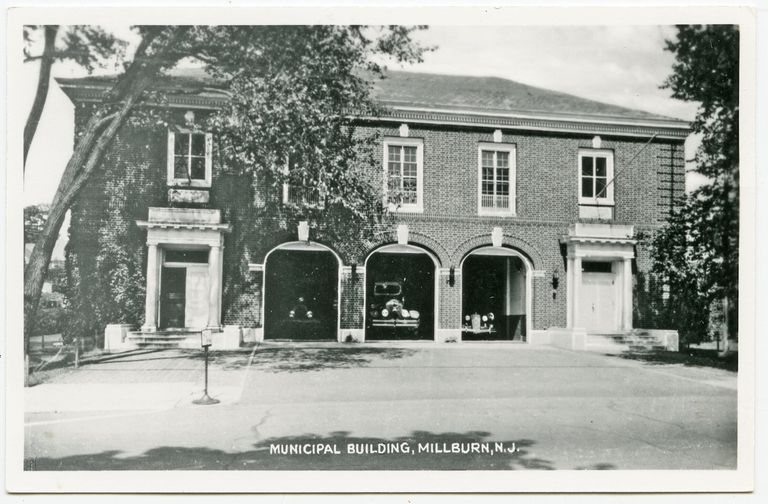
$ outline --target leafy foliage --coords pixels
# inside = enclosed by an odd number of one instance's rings
[[[663,86],[672,89],[674,97],[701,103],[691,129],[703,137],[696,155],[696,171],[709,178],[707,183],[691,193],[683,204],[673,212],[667,225],[654,238],[652,248],[654,271],[670,288],[670,306],[679,329],[694,340],[696,331],[706,333],[712,305],[727,298],[729,309],[729,335],[737,335],[739,214],[739,172],[738,131],[739,105],[738,101],[739,37],[738,27],[727,25],[710,26],[679,26],[677,40],[667,42],[667,49],[676,55],[673,73]]]
[[[143,317],[144,287],[144,237],[135,227],[134,220],[145,218],[147,205],[165,206],[164,173],[156,162],[165,156],[152,150],[164,147],[164,128],[176,125],[214,132],[214,179],[209,206],[220,209],[233,230],[224,249],[224,307],[239,306],[249,286],[248,258],[274,246],[274,240],[292,240],[298,220],[310,220],[315,240],[361,243],[383,216],[379,180],[370,180],[367,168],[374,162],[376,137],[356,127],[361,119],[378,113],[371,96],[371,80],[383,76],[383,60],[419,61],[423,49],[411,40],[411,27],[307,26],[193,26],[176,41],[164,67],[169,68],[179,61],[197,60],[231,99],[216,113],[197,113],[191,121],[163,106],[167,101],[160,73],[156,77],[156,85],[143,94],[143,101],[153,105],[133,108],[121,131],[154,131],[155,138],[147,141],[147,157],[137,162],[126,153],[111,152],[102,163],[103,179],[92,181],[108,202],[100,214],[97,234],[83,231],[83,222],[73,219],[70,233],[77,246],[70,247],[68,266],[74,317],[70,332],[99,333],[108,322],[139,323]],[[285,205],[282,198],[283,183],[318,191],[322,196],[322,206],[299,200],[297,204]],[[92,113],[109,115],[120,103],[107,100]],[[127,150],[140,148],[143,141],[126,133]],[[161,186],[141,191],[142,183],[148,187],[159,182]],[[139,27],[140,33],[160,27]]]
[[[48,54],[35,52],[44,28],[53,28],[50,26],[26,25],[23,29],[25,62],[45,58],[56,60],[71,60],[86,69],[89,73],[96,69],[121,60],[126,49],[127,43],[106,31],[102,27],[91,25],[70,25],[62,28],[53,27],[58,31],[54,51]]]
[[[38,205],[31,205],[24,208],[24,243],[34,243],[42,230],[49,211],[49,205],[40,204]]]

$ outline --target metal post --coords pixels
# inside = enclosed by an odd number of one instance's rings
[[[193,404],[202,405],[210,405],[219,403],[220,401],[209,396],[207,391],[208,387],[208,351],[210,344],[203,345],[204,351],[204,357],[205,363],[204,370],[204,392],[202,397],[193,401]]]

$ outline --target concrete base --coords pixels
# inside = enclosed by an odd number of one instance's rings
[[[644,330],[640,330],[636,329],[635,331],[650,335],[656,337],[663,345],[667,351],[672,351],[676,352],[679,351],[679,333],[675,330],[662,330],[658,329]]]
[[[361,343],[365,341],[365,329],[341,329],[339,332],[338,342],[348,342],[349,338],[351,338],[352,342]]]
[[[224,326],[223,331],[212,333],[212,341],[211,350],[232,350],[240,348],[243,338],[240,326],[234,325]]]
[[[574,350],[585,350],[586,347],[587,333],[585,328],[558,328],[554,327],[547,330],[548,341],[546,344],[556,347]]]
[[[257,332],[260,328],[254,328],[248,327],[250,328],[242,328],[242,337],[244,343],[254,343],[262,341],[263,339],[259,339]],[[261,334],[263,335],[263,331]]]
[[[533,330],[529,332],[526,338],[526,342],[532,345],[549,345],[550,341],[549,334],[546,330]]]
[[[461,341],[461,329],[460,328],[456,329],[437,329],[435,332],[435,341],[439,343],[455,343]]]
[[[128,324],[108,324],[105,329],[104,348],[106,352],[120,352],[136,348],[136,346],[127,339],[128,332],[132,330],[132,326]]]

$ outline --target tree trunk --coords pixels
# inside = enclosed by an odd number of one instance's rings
[[[167,38],[162,47],[151,56],[147,55],[151,42],[160,34],[159,30],[146,35],[137,49],[134,61],[106,98],[120,103],[117,112],[104,116],[104,111],[99,111],[90,118],[65,169],[53,200],[48,218],[36,243],[25,270],[24,300],[25,304],[25,355],[28,350],[29,338],[33,329],[40,296],[51,258],[64,218],[79,192],[99,165],[104,154],[117,132],[149,86],[160,69],[167,63],[167,53],[174,50],[179,37],[186,31],[187,27],[176,27],[174,32]]]
[[[30,147],[35,135],[47,98],[52,67],[54,62],[55,42],[59,27],[56,25],[50,25],[45,27],[45,44],[44,51],[41,58],[37,88],[35,98],[24,129],[23,140],[23,169],[24,169]]]

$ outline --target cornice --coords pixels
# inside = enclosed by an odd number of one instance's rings
[[[656,136],[661,139],[683,140],[691,133],[688,124],[683,121],[659,121],[614,117],[576,116],[572,114],[567,117],[526,113],[510,113],[433,109],[396,106],[390,106],[379,116],[362,117],[361,120],[374,122],[378,121],[498,129],[506,129],[613,136],[646,137]],[[149,103],[149,105],[160,105],[173,108],[189,108],[214,110],[227,104],[229,99],[222,90],[221,94],[167,94],[167,103]],[[61,87],[74,102],[95,103],[102,100],[107,88],[102,86],[87,86],[61,83]]]

